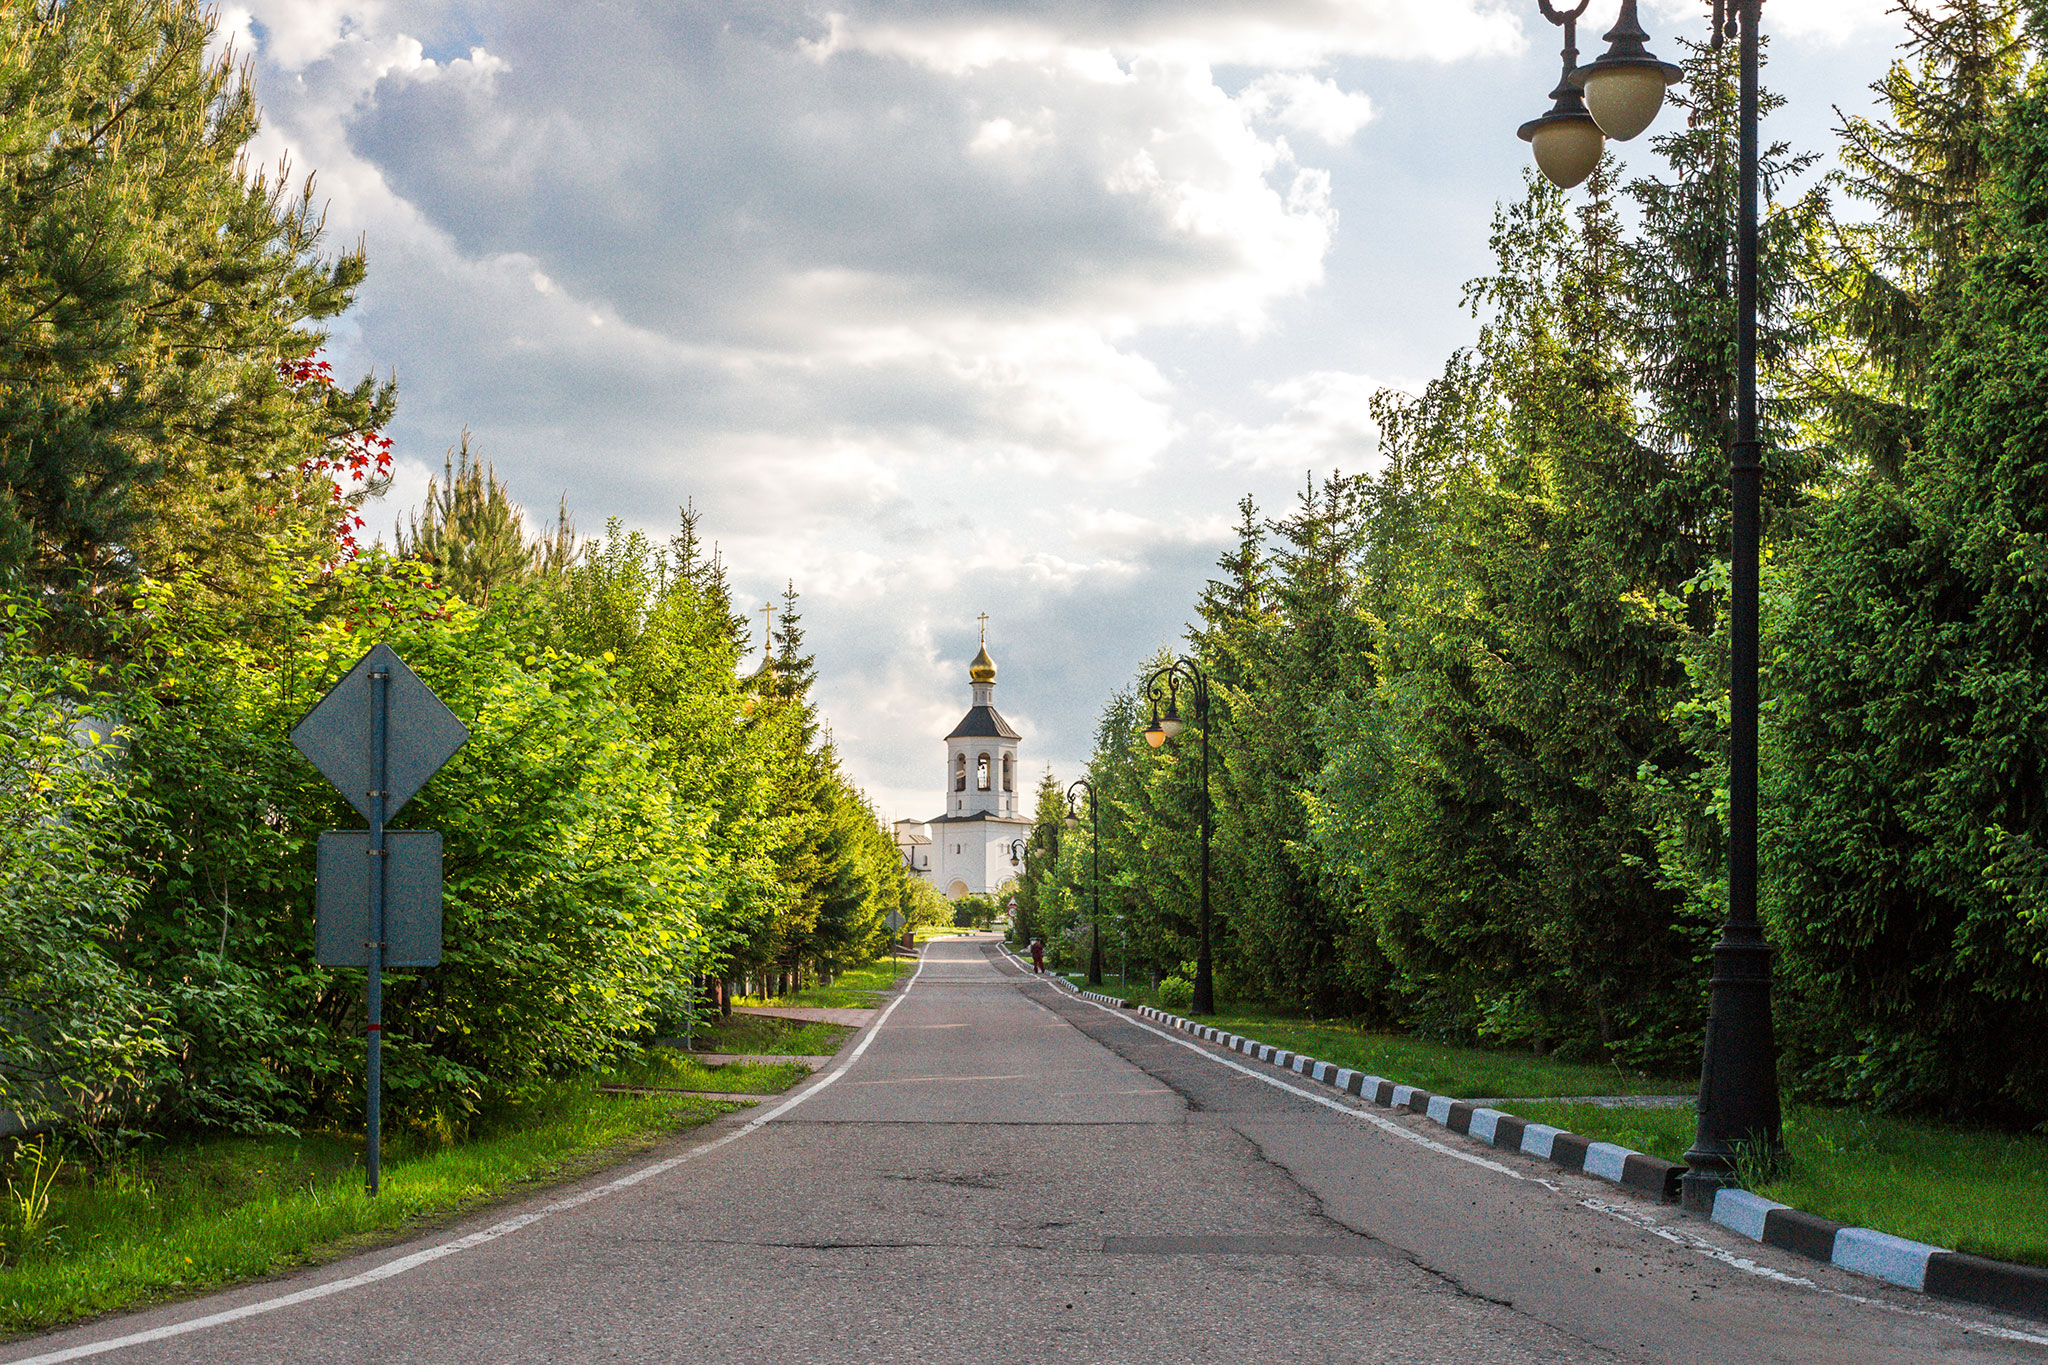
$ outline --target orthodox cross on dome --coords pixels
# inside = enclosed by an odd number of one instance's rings
[[[774,604],[770,602],[764,604],[763,608],[757,609],[764,613],[764,624],[763,649],[764,661],[770,656],[772,647],[772,621],[775,610]]]
[[[987,622],[991,617],[985,612],[980,614],[977,618],[980,624],[980,644],[985,646],[986,642],[986,626]]]

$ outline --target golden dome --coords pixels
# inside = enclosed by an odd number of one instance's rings
[[[969,674],[971,682],[977,684],[993,684],[996,680],[997,669],[984,644],[970,665]]]

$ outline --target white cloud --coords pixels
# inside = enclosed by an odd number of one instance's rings
[[[1239,101],[1254,118],[1271,121],[1310,135],[1333,147],[1347,142],[1374,117],[1374,106],[1367,95],[1344,91],[1333,81],[1298,72],[1271,72],[1255,80],[1239,95]]]
[[[587,532],[610,514],[658,532],[693,498],[748,596],[796,577],[821,660],[823,701],[856,772],[910,815],[931,814],[942,734],[963,705],[975,614],[993,611],[1005,710],[1030,718],[1028,761],[1079,759],[1099,700],[1178,627],[1222,546],[1239,492],[1281,499],[1303,471],[1372,466],[1371,373],[1428,373],[1456,341],[1448,324],[1411,356],[1413,316],[1433,298],[1456,323],[1456,274],[1471,267],[1493,197],[1513,193],[1522,148],[1507,134],[1554,76],[1554,42],[1524,0],[713,0],[611,0],[601,22],[569,22],[540,0],[228,0],[222,23],[255,62],[266,119],[254,157],[316,170],[336,243],[367,233],[371,278],[331,345],[340,371],[399,368],[402,496],[415,498],[464,424],[527,505],[547,513],[562,488]],[[1856,0],[1770,0],[1772,29],[1861,27]],[[1652,26],[1698,33],[1700,5],[1687,0]]]
[[[945,72],[962,73],[1005,63],[1074,61],[1085,54],[1144,55],[1175,62],[1295,69],[1318,67],[1337,57],[1369,57],[1447,61],[1518,51],[1524,39],[1519,16],[1505,0],[1268,0],[1253,6],[1238,0],[1122,0],[1111,6],[1088,0],[1039,0],[991,11],[932,0],[926,2],[858,5],[830,14],[830,30],[810,49],[821,57],[850,49],[904,56]]]
[[[1764,10],[1764,33],[1773,36],[1841,42],[1872,31],[1894,31],[1900,23],[1889,0],[1773,0]],[[1678,29],[1690,33],[1703,28],[1699,0],[1653,0],[1645,17],[1645,27],[1652,29],[1652,51],[1658,35]]]
[[[1308,372],[1261,387],[1262,397],[1286,408],[1275,420],[1261,424],[1228,424],[1219,429],[1220,443],[1232,463],[1253,469],[1299,474],[1304,471],[1360,473],[1375,471],[1381,463],[1377,427],[1370,412],[1373,399],[1386,385],[1367,375],[1327,370]]]

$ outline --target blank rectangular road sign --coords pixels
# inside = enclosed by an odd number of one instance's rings
[[[437,831],[386,831],[384,837],[389,865],[385,893],[385,967],[434,966],[441,962],[442,918],[442,836]],[[368,966],[370,865],[368,830],[325,831],[319,836],[317,858],[316,961],[323,966]]]

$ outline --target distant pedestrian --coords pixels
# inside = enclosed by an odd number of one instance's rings
[[[1038,938],[1034,938],[1031,943],[1031,950],[1034,972],[1040,974],[1044,973],[1044,948],[1042,940]]]

